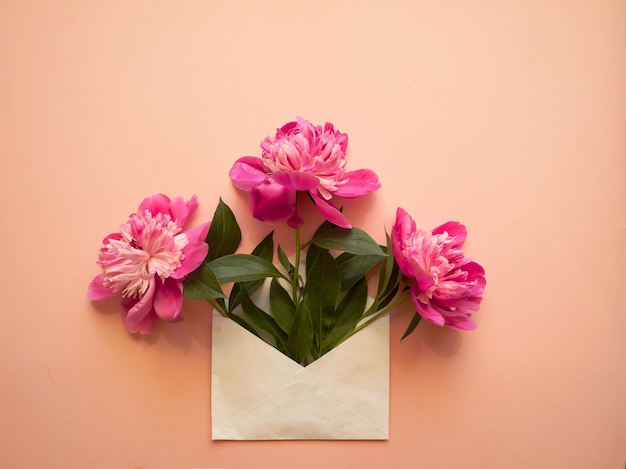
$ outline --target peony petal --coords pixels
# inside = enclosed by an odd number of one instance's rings
[[[180,195],[173,198],[170,203],[169,212],[172,218],[176,222],[179,227],[183,227],[186,223],[191,215],[195,212],[199,205],[197,201],[197,196],[194,194],[187,202]]]
[[[137,323],[128,323],[126,320],[127,314],[128,314],[125,308],[122,308],[121,315],[126,328],[128,332],[135,333],[139,333],[145,335],[151,333],[153,329],[157,319],[157,317],[153,310],[152,310],[142,319]]]
[[[446,320],[446,326],[456,330],[467,331],[474,330],[477,326],[476,322],[468,318],[464,320]]]
[[[318,210],[326,220],[340,227],[351,229],[352,226],[347,219],[331,202],[326,200],[320,195],[318,191],[309,192],[313,199]]]
[[[410,268],[410,273],[404,274],[417,280],[417,284],[421,291],[426,291],[434,285],[435,281],[432,275],[424,270],[417,259],[413,258],[409,258],[406,265]]]
[[[184,231],[184,233],[187,237],[189,244],[200,242],[205,242],[210,226],[210,222],[206,222],[202,224]]]
[[[441,234],[447,232],[455,240],[452,244],[453,247],[459,247],[463,245],[466,239],[467,235],[467,230],[465,226],[458,222],[454,221],[449,221],[444,224],[439,226],[431,231],[434,234]]]
[[[392,241],[392,251],[400,269],[405,276],[413,278],[413,272],[408,260],[403,252],[408,239],[415,234],[416,230],[415,223],[405,210],[399,207],[397,207],[396,220],[390,236]]]
[[[119,293],[114,292],[112,288],[104,286],[104,275],[101,273],[92,280],[88,286],[88,291],[87,296],[89,300],[96,301],[107,299],[118,295]]]
[[[172,273],[171,277],[175,279],[180,279],[197,269],[202,263],[207,256],[209,247],[207,243],[203,242],[196,243],[188,243],[182,251],[184,258],[181,266]]]
[[[378,176],[373,171],[366,169],[357,170],[345,173],[343,178],[337,188],[333,193],[338,196],[345,198],[355,198],[369,193],[378,189],[382,186],[378,181]]]
[[[138,323],[135,327],[136,330],[130,331],[134,333],[139,333],[145,335],[151,333],[157,320],[157,316],[152,309],[149,314],[145,316],[143,320]]]
[[[153,299],[155,288],[155,279],[151,279],[149,283],[148,288],[144,295],[140,299],[130,298],[126,298],[122,300],[122,318],[127,329],[131,332],[136,332],[139,325],[153,309]]]
[[[480,280],[484,281],[484,277],[485,273],[484,268],[479,264],[473,261],[471,261],[463,265],[462,269],[466,271],[468,274],[467,280],[469,281]]]
[[[301,216],[297,210],[296,210],[293,215],[289,218],[288,217],[287,222],[288,226],[294,229],[300,228],[303,224],[304,220]]]
[[[157,194],[150,197],[144,199],[139,206],[138,211],[139,213],[143,213],[148,210],[154,215],[161,213],[170,214],[170,198],[163,194]]]
[[[282,172],[277,172],[272,175],[272,179],[276,182],[284,186],[300,191],[307,191],[315,189],[319,186],[319,178],[309,173],[298,171],[291,172],[281,171]]]
[[[259,220],[263,221],[274,222],[284,220],[294,215],[296,208],[296,190],[277,183],[271,178],[270,178],[252,189],[249,201],[250,206],[253,216]]]
[[[183,286],[182,281],[169,277],[161,284],[155,288],[154,300],[153,304],[156,315],[163,320],[172,321],[178,317],[182,309],[183,297]]]
[[[264,167],[261,159],[256,157],[248,156],[238,159],[230,170],[229,175],[233,183],[239,190],[250,191],[256,186],[266,180],[268,176]]]
[[[412,288],[411,296],[414,306],[416,310],[423,318],[432,323],[439,326],[445,326],[445,319],[443,315],[435,308],[430,304],[425,304],[419,301],[416,297],[414,289],[415,285]]]
[[[112,233],[105,237],[102,242],[105,246],[106,245],[111,241],[109,240],[121,240],[123,237],[121,233],[117,232],[116,233]],[[107,248],[103,248],[104,251]]]

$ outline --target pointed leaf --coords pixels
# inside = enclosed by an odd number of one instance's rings
[[[363,277],[349,290],[338,306],[336,312],[336,320],[332,328],[326,334],[322,342],[321,351],[322,355],[326,353],[335,347],[344,340],[345,336],[355,328],[363,316],[367,301],[368,291],[367,281]]]
[[[407,329],[401,339],[402,340],[403,340],[413,332],[421,320],[423,318],[416,312],[411,321]]]
[[[273,266],[271,262],[256,256],[245,254],[231,254],[219,258],[212,261],[208,264],[215,274],[221,284],[232,282],[241,282],[252,281],[262,279],[269,277],[281,277],[280,272]]]
[[[309,314],[302,301],[296,309],[292,326],[288,339],[287,348],[288,346],[289,356],[297,362],[305,366],[313,343],[313,325]]]
[[[275,278],[271,280],[270,291],[270,306],[272,315],[281,329],[288,334],[291,332],[296,307],[288,292],[284,289],[278,280]]]
[[[304,288],[302,301],[305,305],[310,315],[313,326],[315,339],[320,344],[325,330],[328,326],[328,321],[332,322],[332,318],[335,312],[335,308],[341,288],[341,276],[337,262],[327,250],[311,245],[307,251],[306,264],[307,280]]]
[[[279,245],[277,249],[277,253],[280,264],[281,264],[287,273],[291,274],[295,268],[293,264],[291,264],[286,254],[283,249]]]
[[[183,289],[184,296],[194,299],[206,300],[220,298],[225,298],[219,281],[214,273],[207,263],[203,263],[200,267],[186,277],[183,282],[184,290]]]
[[[241,307],[246,317],[251,321],[253,325],[269,334],[274,338],[276,347],[277,348],[282,351],[287,351],[287,334],[280,329],[274,318],[261,309],[256,306],[244,290],[240,293]]]
[[[239,293],[242,288],[246,291],[248,295],[252,295],[256,291],[263,285],[265,279],[261,279],[257,280],[244,282],[238,282],[234,284],[230,294],[229,305],[229,311],[233,311],[240,303],[238,296]],[[270,232],[253,250],[251,254],[266,260],[271,263],[273,259],[273,232]]]
[[[392,253],[391,242],[390,236],[386,235],[387,241],[386,251],[390,254],[382,264],[379,273],[379,277],[377,293],[377,308],[384,308],[395,296],[399,288],[401,279],[402,278],[400,270],[395,258]]]
[[[381,261],[388,258],[382,256],[372,255],[357,255],[349,253],[343,253],[337,257],[342,279],[341,291],[345,291],[352,287],[356,282],[362,278]]]
[[[386,256],[387,255],[371,237],[365,232],[357,228],[347,229],[337,226],[329,222],[324,222],[318,229],[312,238],[311,243],[323,248],[330,250],[336,250],[344,252],[349,252],[353,254]]]
[[[209,246],[209,251],[206,260],[211,261],[225,255],[232,254],[236,251],[241,241],[241,231],[234,215],[231,209],[220,198],[218,206],[214,214],[206,240]]]

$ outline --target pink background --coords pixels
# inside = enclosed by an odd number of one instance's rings
[[[623,469],[626,435],[624,304],[618,294],[624,290],[626,183],[626,4],[622,1],[308,1],[4,1],[0,1],[0,171],[2,327],[0,331],[1,466],[17,468],[463,468]],[[298,114],[320,124],[328,120],[350,136],[349,167],[375,169],[384,187],[374,195],[345,206],[349,219],[381,240],[400,204],[426,229],[453,218],[468,225],[467,254],[486,266],[488,285],[476,332],[460,333],[423,323],[411,338],[398,342],[412,312],[404,307],[392,316],[390,438],[387,442],[212,442],[210,432],[210,312],[202,302],[186,302],[185,323],[160,326],[150,338],[132,337],[122,328],[115,301],[92,304],[85,297],[87,283],[99,272],[95,262],[102,237],[115,229],[145,196],[158,192],[198,196],[202,207],[193,223],[209,219],[220,196],[233,207],[244,229],[248,248],[270,229],[249,217],[245,196],[234,190],[226,174],[237,156],[259,154],[258,141]]]

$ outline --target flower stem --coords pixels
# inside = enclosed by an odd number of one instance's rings
[[[299,303],[298,302],[298,286],[299,270],[301,251],[302,248],[300,242],[300,229],[295,227],[295,245],[296,249],[295,258],[294,271],[292,279],[292,298],[295,304]]]
[[[403,293],[392,303],[388,305],[372,317],[354,329],[348,337],[350,337],[355,334],[386,314],[404,301],[409,297],[410,291],[407,291]]]

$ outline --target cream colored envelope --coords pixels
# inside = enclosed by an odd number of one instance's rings
[[[357,440],[387,440],[389,415],[389,318],[384,316],[305,368],[301,366],[229,319],[213,314],[212,341],[212,440],[290,440],[294,439]]]

